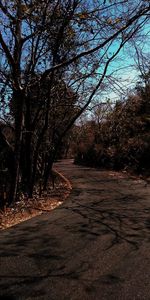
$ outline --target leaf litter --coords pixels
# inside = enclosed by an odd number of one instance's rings
[[[64,176],[57,172],[56,171],[57,175],[55,178],[55,184],[53,189],[51,181],[49,181],[48,187],[46,191],[44,191],[39,197],[39,192],[37,188],[34,193],[33,198],[28,198],[25,195],[21,194],[19,201],[15,203],[13,207],[5,207],[4,210],[0,210],[0,230],[3,230],[15,225],[19,223],[41,214],[45,212],[49,212],[56,208],[57,207],[62,204],[69,195],[71,190],[71,186],[69,182]]]

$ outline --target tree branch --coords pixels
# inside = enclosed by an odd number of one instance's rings
[[[42,80],[44,80],[49,74],[51,72],[55,70],[68,65],[74,62],[80,58],[84,56],[90,55],[91,54],[102,48],[112,40],[118,36],[118,35],[124,31],[129,27],[137,20],[142,16],[148,12],[149,10],[150,12],[150,7],[147,8],[143,9],[142,9],[135,15],[127,21],[126,25],[125,25],[116,32],[113,34],[103,42],[97,46],[89,50],[85,51],[82,52],[72,58],[67,61],[65,61],[52,67],[48,69],[42,74],[41,79]]]
[[[15,69],[15,63],[13,58],[4,40],[0,31],[0,43],[6,55],[7,59],[9,62],[13,70]]]
[[[3,13],[13,21],[15,21],[15,19],[8,11],[6,7],[2,4],[1,0],[0,1],[0,7]]]

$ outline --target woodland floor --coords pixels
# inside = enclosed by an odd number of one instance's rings
[[[52,210],[62,204],[63,202],[68,196],[70,192],[71,188],[69,181],[61,174],[55,171],[56,172],[54,188],[52,187],[52,183],[50,179],[49,184],[46,192],[45,192],[39,197],[38,193],[35,193],[35,196],[31,199],[23,197],[22,198],[22,199],[14,204],[13,207],[8,207],[3,210],[0,210],[0,230],[3,230],[8,228],[19,223],[41,214],[45,212],[48,212]]]

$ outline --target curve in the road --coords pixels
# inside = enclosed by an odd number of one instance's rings
[[[149,254],[150,238],[150,188],[141,180],[131,178],[124,174],[87,168],[73,165],[70,160],[58,162],[55,166],[58,171],[64,174],[71,182],[73,188],[69,197],[63,205],[51,212],[22,223],[1,233],[0,242],[0,299],[7,297],[14,299],[87,300],[150,300],[150,258]]]

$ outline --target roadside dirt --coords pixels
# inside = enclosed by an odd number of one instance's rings
[[[22,197],[21,201],[18,201],[13,207],[9,208],[9,207],[4,209],[4,211],[0,210],[0,230],[3,230],[34,217],[43,213],[48,212],[54,209],[63,203],[68,196],[70,192],[71,188],[71,186],[68,180],[60,173],[55,170],[55,184],[53,189],[52,184],[50,180],[49,183],[47,190],[39,198],[38,193],[32,199],[26,198],[22,196]]]

